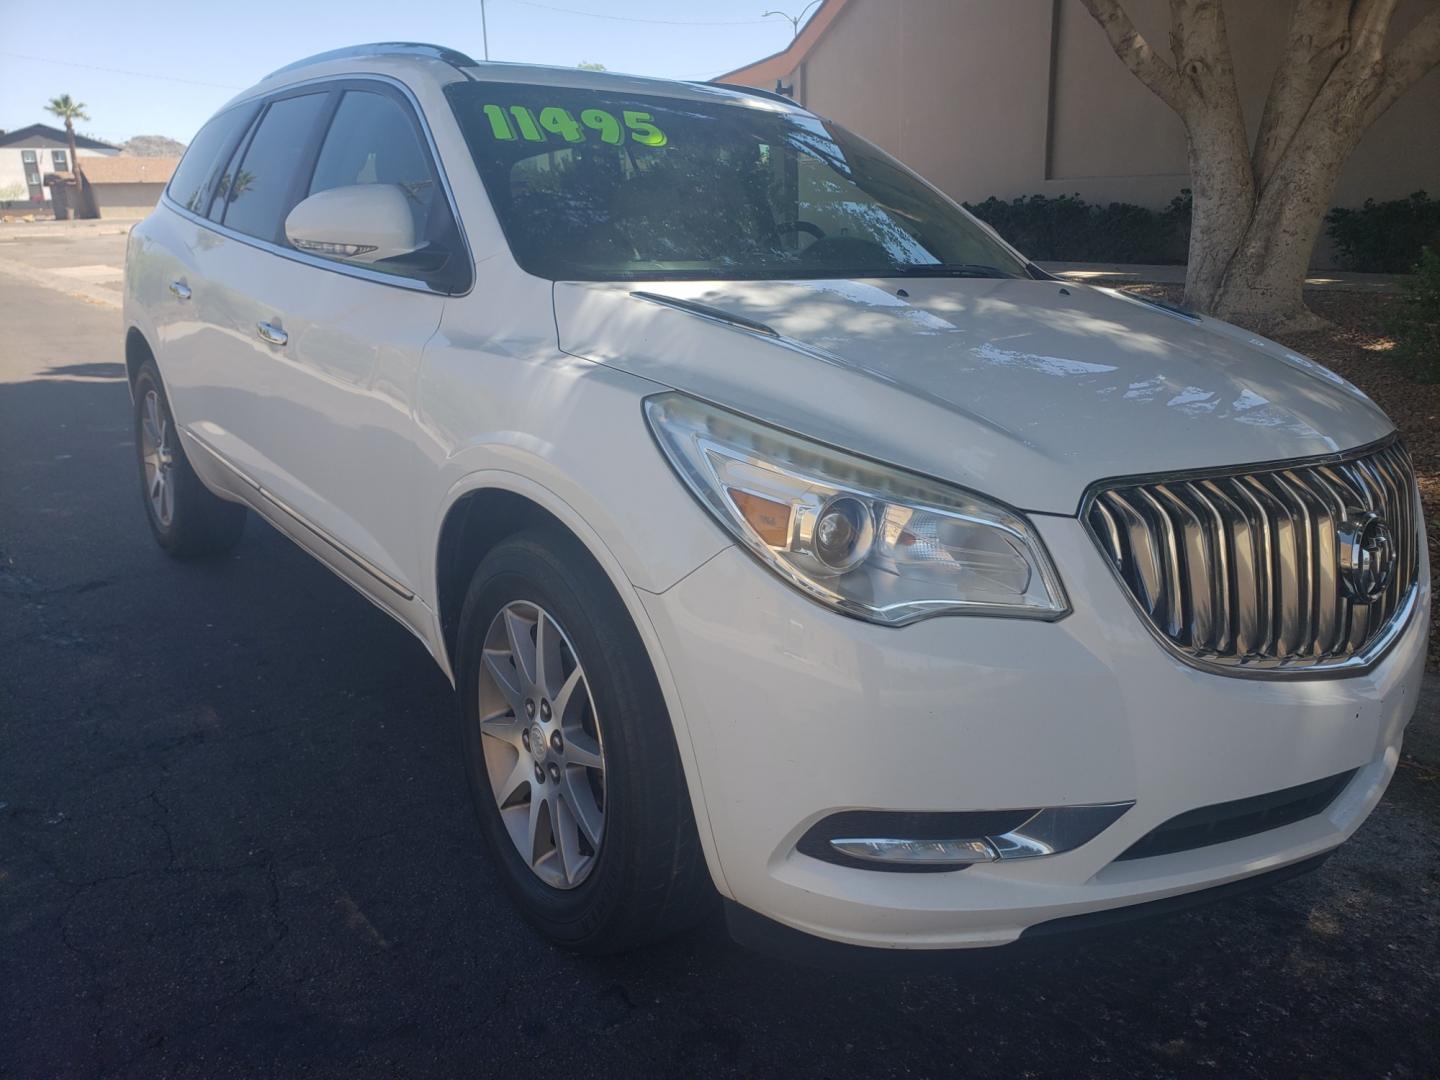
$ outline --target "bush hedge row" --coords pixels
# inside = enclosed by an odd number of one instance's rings
[[[996,229],[1008,241],[1031,258],[1040,261],[1148,263],[1184,263],[1189,239],[1191,200],[1188,188],[1165,209],[1158,211],[1128,203],[1090,204],[1076,195],[1019,197],[1008,202],[992,197],[977,204],[965,204],[966,209]]]
[[[1192,199],[1187,188],[1164,209],[1155,210],[1127,203],[1091,204],[1076,195],[1019,197],[1007,202],[993,197],[965,207],[1030,257],[1039,261],[1159,263],[1185,263],[1189,239]],[[1368,200],[1359,208],[1335,208],[1326,216],[1327,231],[1343,267],[1350,270],[1395,273],[1410,273],[1427,243],[1440,251],[1440,203],[1421,190],[1404,199],[1381,202]]]
[[[1398,273],[1410,272],[1421,257],[1422,248],[1429,246],[1440,252],[1440,200],[1430,199],[1425,191],[1419,191],[1404,199],[1379,202],[1369,199],[1358,209],[1334,208],[1327,215],[1327,230],[1344,267],[1349,270]]]

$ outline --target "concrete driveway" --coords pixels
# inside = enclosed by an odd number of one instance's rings
[[[0,799],[0,1078],[54,1077],[737,1076],[913,1077],[1434,1076],[1440,1050],[1440,788],[1432,701],[1417,732],[1432,732],[1426,759],[1406,761],[1372,820],[1317,875],[1167,922],[1149,932],[912,979],[837,976],[793,967],[733,948],[715,927],[633,957],[582,961],[547,947],[518,920],[478,842],[458,758],[450,690],[414,639],[254,517],[234,557],[209,565],[171,563],[149,540],[136,486],[118,312],[29,280],[3,245],[0,249]],[[81,247],[39,269],[110,265],[106,253]]]

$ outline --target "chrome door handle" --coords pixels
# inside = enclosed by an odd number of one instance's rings
[[[268,343],[277,346],[284,346],[288,341],[288,334],[282,329],[270,323],[261,321],[257,325],[257,334]]]
[[[192,293],[191,288],[183,282],[178,280],[170,281],[169,289],[179,300],[190,300]]]

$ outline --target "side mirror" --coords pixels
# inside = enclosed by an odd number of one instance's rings
[[[362,184],[335,188],[318,192],[301,201],[288,215],[285,222],[285,236],[297,250],[345,262],[369,264],[409,254],[423,246],[423,238],[417,236],[410,202],[403,188],[392,184]]]

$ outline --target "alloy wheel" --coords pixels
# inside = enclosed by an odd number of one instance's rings
[[[555,618],[534,602],[516,600],[499,610],[486,633],[479,681],[479,725],[483,755],[491,789],[508,835],[526,864],[547,886],[570,890],[583,882],[594,868],[603,838],[605,813],[605,764],[599,720],[584,670],[568,637]]]
[[[156,390],[152,388],[144,396],[141,429],[141,451],[145,474],[145,489],[153,513],[161,526],[168,527],[173,519],[174,509],[174,455],[170,440],[172,433]]]

